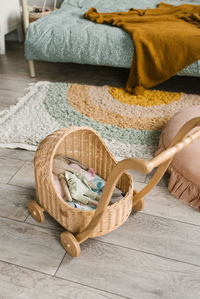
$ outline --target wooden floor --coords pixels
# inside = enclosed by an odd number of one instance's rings
[[[62,229],[48,214],[44,223],[40,225],[33,220],[27,208],[28,200],[35,198],[35,188],[33,170],[33,162],[34,152],[12,149],[0,149],[0,299],[33,298],[51,299],[64,298],[122,298],[145,299],[158,298],[175,299],[179,298],[196,299],[200,298],[200,214],[169,194],[167,187],[167,176],[145,197],[145,207],[143,211],[131,215],[125,224],[115,231],[102,237],[88,240],[81,245],[81,255],[77,258],[71,258],[60,245],[59,236]],[[128,74],[127,70],[112,68],[74,65],[70,64],[53,64],[41,62],[36,63],[37,79],[29,79],[27,65],[23,55],[23,45],[12,43],[8,43],[6,56],[0,56],[0,109],[4,109],[15,103],[19,97],[23,96],[28,83],[40,80],[76,82],[101,85],[110,84],[121,86],[125,84]],[[176,77],[161,86],[167,89],[199,93],[200,80],[195,78],[182,78]],[[148,182],[149,178],[132,172],[136,189],[140,189]]]

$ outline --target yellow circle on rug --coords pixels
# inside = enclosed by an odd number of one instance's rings
[[[109,90],[110,94],[117,100],[121,102],[121,103],[125,103],[131,105],[137,105],[145,107],[148,106],[164,105],[169,104],[172,102],[177,101],[181,98],[182,94],[181,92],[170,92],[159,90],[145,90],[143,95],[134,95],[126,92],[125,88],[121,88],[111,87],[110,85]]]

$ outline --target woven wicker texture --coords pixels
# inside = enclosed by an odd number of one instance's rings
[[[37,195],[38,200],[41,206],[67,230],[75,234],[84,230],[94,216],[95,211],[85,211],[74,208],[68,205],[59,195],[54,184],[52,173],[52,165],[53,157],[57,154],[63,154],[79,160],[82,164],[86,165],[90,168],[94,168],[96,174],[106,180],[111,171],[117,163],[108,150],[103,140],[92,129],[71,127],[72,128],[58,130],[44,139],[38,148],[35,158],[35,176]],[[107,207],[104,216],[90,237],[102,235],[114,230],[126,220],[131,212],[133,203],[132,201],[133,195],[133,183],[130,175],[124,173],[118,182],[117,186],[126,196],[118,202]]]
[[[42,17],[45,16],[46,16],[51,13],[54,9],[53,7],[49,7],[47,8],[51,10],[47,11],[41,12],[31,12],[31,6],[29,9],[29,21],[30,23],[37,20]]]
[[[175,154],[179,153],[183,149],[200,137],[200,129],[196,130],[192,135],[185,137],[191,129],[200,126],[200,118],[196,117],[188,121],[179,131],[172,141],[170,146],[151,161],[147,161],[135,158],[127,158],[117,163],[101,138],[94,130],[87,127],[70,127],[67,129],[61,129],[46,137],[41,143],[35,156],[35,176],[37,197],[40,204],[39,206],[35,201],[29,201],[29,209],[34,219],[39,222],[44,222],[44,213],[42,212],[46,211],[68,231],[61,233],[61,243],[63,247],[71,256],[76,257],[80,254],[80,244],[89,238],[103,235],[110,232],[122,224],[128,217],[132,209],[139,212],[143,207],[143,198],[159,181],[169,166]],[[79,210],[70,206],[60,197],[55,186],[52,173],[52,167],[54,156],[58,154],[62,154],[77,159],[82,163],[90,168],[94,168],[95,172],[107,181],[96,209],[96,211]],[[145,174],[149,174],[157,166],[157,170],[147,185],[137,193],[133,188],[133,184],[131,176],[125,172],[128,169],[133,169]],[[116,185],[126,196],[113,205],[109,205],[110,199]]]

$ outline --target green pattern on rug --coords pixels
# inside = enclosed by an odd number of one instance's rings
[[[93,128],[105,139],[109,141],[115,141],[121,142],[132,145],[133,144],[140,145],[153,146],[157,146],[160,134],[160,131],[146,130],[129,129],[125,129],[118,127],[114,125],[108,125],[100,123],[82,114],[69,105],[66,99],[66,95],[68,91],[70,84],[60,83],[55,83],[54,85],[50,85],[46,98],[44,102],[46,108],[52,117],[56,119],[62,127],[75,126],[88,126]]]
[[[200,96],[191,94],[183,94],[180,99],[165,105],[155,105],[144,107],[137,105],[130,105],[121,102],[113,98],[109,91],[109,86],[94,86],[75,84],[59,83],[43,82],[32,84],[31,83],[26,95],[18,101],[16,105],[12,106],[7,110],[0,112],[0,147],[15,148],[22,148],[30,150],[36,150],[38,145],[46,136],[54,131],[64,127],[75,126],[88,126],[94,128],[103,138],[111,152],[118,158],[131,157],[136,157],[150,159],[157,148],[160,132],[164,124],[177,112],[187,107],[199,105],[200,101]]]

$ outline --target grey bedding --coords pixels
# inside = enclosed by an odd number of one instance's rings
[[[129,34],[120,28],[94,23],[84,19],[83,14],[92,6],[103,12],[128,10],[132,7],[141,8],[155,7],[161,1],[153,0],[65,0],[60,8],[49,15],[38,20],[30,24],[26,35],[25,46],[25,55],[28,60],[41,60],[53,62],[68,62],[84,64],[100,65],[129,68],[131,64],[134,47],[133,42]],[[200,77],[200,61],[197,61],[181,71],[178,75],[193,76]],[[177,5],[184,1],[165,1],[165,2]]]

